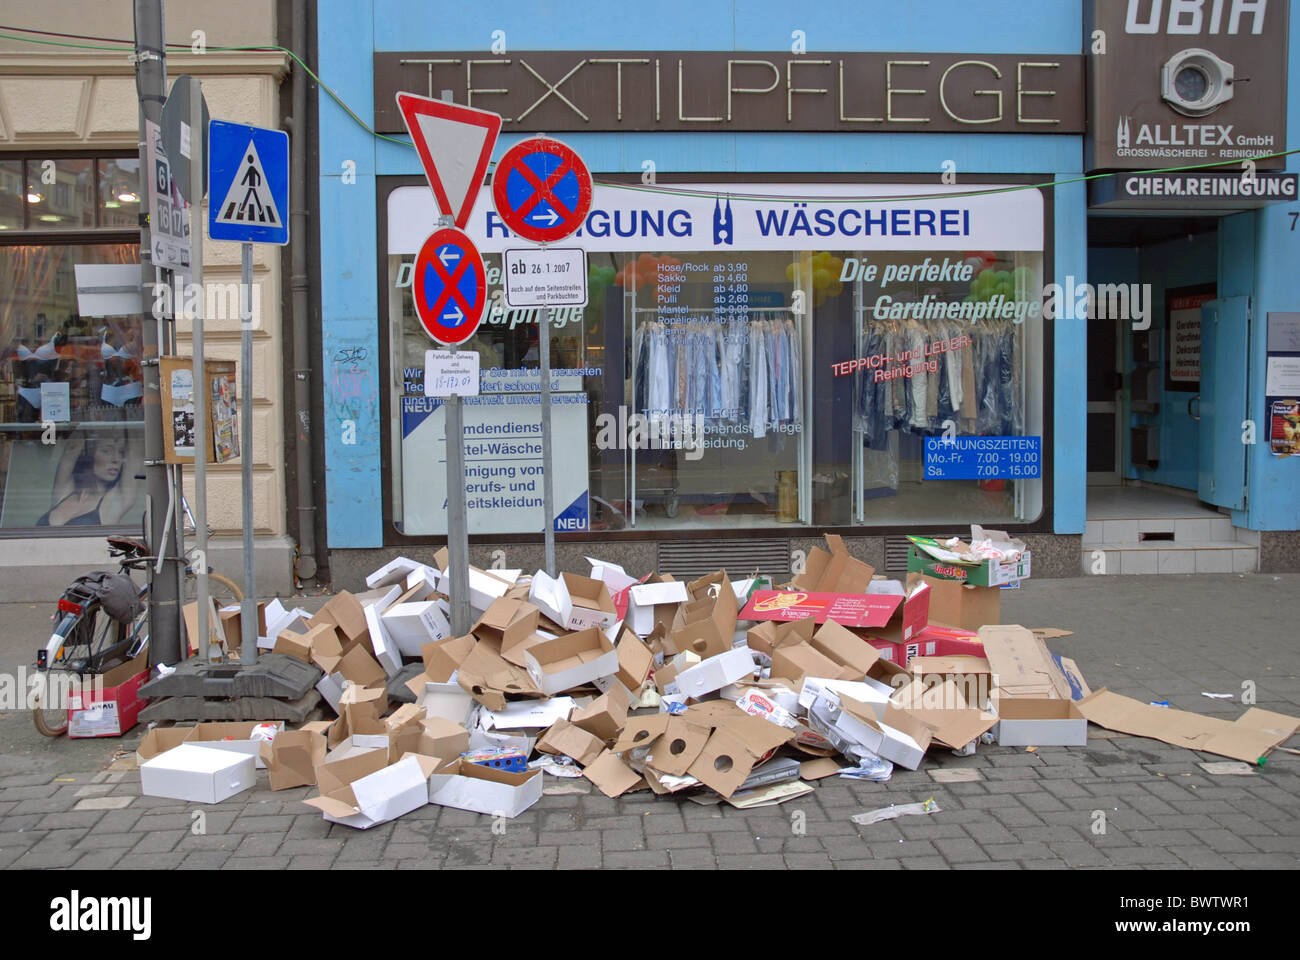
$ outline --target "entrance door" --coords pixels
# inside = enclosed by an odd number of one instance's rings
[[[1199,403],[1199,445],[1198,493],[1201,500],[1220,506],[1236,509],[1245,508],[1246,468],[1246,446],[1242,441],[1243,423],[1247,418],[1247,379],[1250,318],[1250,298],[1232,297],[1207,302],[1202,308],[1201,373]]]
[[[1117,485],[1121,482],[1120,465],[1122,461],[1121,394],[1122,385],[1120,321],[1114,318],[1097,319],[1089,319],[1087,343],[1087,446],[1086,450],[1087,484],[1094,486]]]

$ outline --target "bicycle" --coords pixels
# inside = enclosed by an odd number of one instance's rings
[[[103,598],[91,582],[84,577],[76,580],[63,592],[50,619],[58,622],[45,647],[37,652],[36,670],[44,677],[43,690],[36,690],[33,701],[33,724],[42,735],[56,739],[66,733],[69,721],[66,706],[42,707],[42,693],[48,691],[50,674],[73,674],[80,680],[103,673],[138,656],[148,645],[148,582],[138,588],[137,596],[141,609],[128,621],[114,619],[103,607]],[[119,559],[118,573],[130,579],[131,572],[155,561],[143,539],[111,535],[107,539],[110,557]],[[210,594],[219,607],[240,602],[244,596],[235,582],[208,568]],[[185,571],[188,584],[195,582],[198,576],[190,563]],[[182,501],[184,511],[192,525],[193,519],[188,504]]]

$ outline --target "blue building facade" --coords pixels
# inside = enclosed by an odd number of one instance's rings
[[[887,539],[905,532],[966,533],[971,522],[1008,530],[1032,543],[1036,576],[1088,573],[1089,503],[1099,485],[1182,493],[1228,520],[1273,568],[1299,568],[1300,457],[1279,455],[1271,434],[1291,422],[1265,383],[1290,389],[1286,314],[1300,311],[1295,193],[1249,209],[1104,209],[1087,165],[1085,119],[1030,125],[1084,99],[1076,79],[1099,67],[1085,3],[827,1],[813,10],[762,0],[641,4],[510,2],[484,7],[396,0],[320,0],[316,71],[332,92],[319,92],[320,299],[327,543],[335,573],[366,569],[375,552],[433,550],[446,532],[440,406],[419,396],[424,338],[410,307],[410,261],[437,218],[415,149],[380,116],[394,68],[411,91],[504,112],[543,96],[539,115],[574,100],[551,133],[579,152],[596,180],[595,212],[569,244],[586,249],[590,304],[552,321],[556,500],[561,546],[572,553],[644,559],[646,546],[681,540],[811,539],[835,529],[870,558],[883,558]],[[541,511],[526,491],[535,410],[510,406],[536,388],[536,314],[497,310],[478,337],[485,391],[465,421],[482,437],[515,428],[520,448],[470,446],[473,552],[481,563],[498,547],[529,560],[541,537]],[[642,95],[654,59],[656,112],[717,119],[700,125],[603,122],[575,91],[589,89],[542,72],[527,98],[501,62],[568,51],[580,60],[646,60],[618,68],[619,108]],[[1200,394],[1170,376],[1171,303],[1185,311],[1206,302],[1239,319],[1207,320],[1232,347],[1197,357]],[[506,249],[529,246],[496,222],[486,187],[467,231],[484,252],[492,294]],[[809,130],[790,120],[800,96],[861,118],[879,94],[884,123]],[[1092,316],[1075,289],[1119,283],[1145,299],[1146,316]],[[879,87],[859,102],[844,78],[846,54],[881,54]],[[766,87],[764,129],[727,128],[722,110]],[[687,376],[653,380],[659,335],[669,363],[707,351],[716,362]],[[659,450],[634,429],[657,419],[685,424],[685,446]],[[944,477],[935,443],[946,438],[1008,441],[962,444],[974,459]],[[721,98],[680,71],[712,77],[704,52],[731,55]],[[955,107],[921,76],[921,62],[950,66]],[[727,379],[727,336],[741,336],[746,378],[738,386]],[[1285,70],[1287,130],[1299,130],[1297,69]],[[491,159],[533,133],[521,122],[506,122]],[[1288,20],[1291,66],[1300,48],[1300,17]],[[713,210],[742,235],[723,247]],[[962,121],[940,125],[902,122],[924,113]],[[1204,441],[1203,422],[1237,446]],[[1005,305],[1034,303],[1028,318]],[[798,57],[825,67],[789,69]],[[769,217],[790,213],[789,229]]]

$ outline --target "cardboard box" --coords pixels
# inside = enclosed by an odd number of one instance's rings
[[[404,583],[411,573],[422,569],[424,565],[408,558],[398,556],[367,576],[365,582],[368,589],[374,589],[390,585]]]
[[[1087,720],[1072,700],[1066,699],[1015,698],[1002,698],[998,703],[998,714],[995,734],[999,745],[1010,746],[1087,746]]]
[[[534,645],[524,653],[529,675],[538,688],[549,696],[589,683],[597,678],[617,674],[619,667],[618,654],[607,635],[598,626],[585,629]]]
[[[993,625],[982,627],[977,634],[984,647],[986,657],[995,676],[999,696],[1016,697],[1071,699],[1070,684],[1053,659],[1044,642],[1024,627],[1016,625]]]
[[[136,750],[137,765],[141,765],[148,760],[162,753],[181,745],[191,734],[194,728],[190,726],[182,726],[164,727],[159,726],[148,729]]]
[[[368,636],[363,607],[354,595],[345,589],[334,595],[311,619],[311,623],[331,623],[337,626],[340,631],[350,644],[364,642]]]
[[[130,661],[113,668],[99,676],[82,676],[81,689],[69,696],[67,736],[71,738],[90,738],[122,735],[137,724],[140,713],[149,700],[139,696],[139,689],[149,678],[150,669],[147,648]],[[101,684],[97,691],[95,683]]]
[[[533,576],[529,591],[529,600],[542,614],[562,628],[566,628],[572,615],[573,603],[564,579],[554,579],[539,569]]]
[[[565,572],[562,576],[571,600],[571,610],[567,627],[572,630],[581,630],[593,627],[607,628],[618,622],[618,614],[607,587],[602,581]]]
[[[660,773],[673,776],[684,776],[703,750],[711,734],[710,726],[692,722],[687,716],[677,717],[667,717],[661,735],[653,738],[647,733],[649,751],[645,758],[645,764]]]
[[[250,754],[213,749],[209,746],[183,742],[178,746],[154,757],[140,766],[142,795],[205,803],[217,803],[254,786],[256,781],[255,757]]]
[[[449,681],[475,646],[475,639],[471,634],[460,637],[454,637],[426,644],[420,649],[428,681],[441,683]]]
[[[856,628],[887,639],[908,639],[925,626],[928,609],[928,590],[907,598],[886,594],[851,594],[773,591],[760,590],[753,593],[748,603],[740,613],[740,619],[782,621],[794,621],[810,618],[818,625],[833,620],[842,626]]]
[[[832,679],[860,679],[858,672],[834,661],[817,650],[810,644],[798,644],[778,648],[773,654],[770,675],[773,679],[779,678],[787,681],[794,686],[801,686],[806,677],[814,677]]]
[[[492,643],[503,655],[529,638],[537,629],[540,616],[540,610],[530,603],[503,596],[493,602],[470,630],[478,640]]]
[[[252,739],[254,730],[263,723],[272,723],[282,732],[285,726],[284,721],[232,721],[230,722],[202,722],[191,728],[186,742],[199,744],[217,749],[239,753],[254,757],[256,761],[256,768],[263,769],[265,765],[260,755],[261,740]]]
[[[421,655],[421,649],[425,644],[449,638],[452,634],[449,621],[436,600],[427,600],[394,604],[381,615],[384,627],[403,655],[416,657]]]
[[[389,633],[377,606],[369,605],[364,608],[370,642],[376,660],[384,670],[388,677],[395,677],[400,671],[403,664],[401,652],[396,642]]]
[[[457,683],[476,700],[487,708],[495,710],[505,709],[506,695],[541,696],[542,692],[525,669],[514,665],[505,660],[487,644],[477,641],[456,672]]]
[[[319,624],[310,628],[304,633],[299,633],[290,628],[283,631],[277,636],[272,653],[285,654],[308,663],[313,662],[312,649],[314,643],[324,640],[326,650],[332,651],[333,647],[338,644],[334,626],[327,624]]]
[[[327,631],[324,631],[311,642],[311,660],[327,674],[331,674],[336,671],[343,657],[343,651],[342,644],[336,629],[331,628]]]
[[[811,616],[789,621],[763,621],[747,631],[746,637],[747,643],[751,648],[770,657],[778,647],[810,642],[816,627],[815,620]]]
[[[430,776],[426,785],[428,802],[444,806],[495,816],[514,818],[537,802],[542,794],[544,773],[540,770],[514,773],[470,763],[457,759],[451,766]]]
[[[480,711],[479,725],[485,729],[511,729],[548,728],[558,721],[568,720],[576,705],[571,697],[555,697],[542,700],[522,700],[509,703],[501,710],[484,709]]]
[[[796,589],[811,592],[858,594],[866,592],[874,574],[874,568],[864,562],[851,557],[840,536],[828,534],[824,537],[831,552],[814,547],[808,554],[803,573],[793,579],[792,584]]]
[[[316,683],[315,688],[337,714],[339,714],[341,698],[347,684],[346,680],[341,674],[333,673],[327,673]]]
[[[909,536],[908,571],[922,574],[930,578],[957,581],[985,587],[995,587],[1029,578],[1031,574],[1031,554],[1026,549],[1015,562],[1002,562],[991,559],[975,562],[962,561],[955,555],[968,549],[970,545],[960,541],[958,547],[949,549],[931,538]]]
[[[470,734],[465,726],[440,716],[424,717],[421,722],[422,730],[418,743],[418,747],[414,752],[443,759],[445,765],[452,763],[462,754],[470,750]]]
[[[960,750],[994,727],[998,719],[996,715],[977,708],[975,703],[966,698],[964,689],[955,677],[948,677],[940,681],[931,675],[924,678],[919,676],[896,693],[893,700],[911,716],[933,728],[933,741]]]
[[[834,702],[836,697],[846,696],[858,703],[868,706],[878,719],[883,719],[888,703],[896,691],[891,685],[868,679],[857,681],[827,679],[810,677],[805,679],[799,693],[798,705],[806,711],[818,697],[828,697]]]
[[[832,620],[827,620],[813,635],[810,642],[812,647],[853,674],[845,679],[861,679],[866,676],[880,655],[879,651],[861,638]]]
[[[1001,590],[997,587],[977,586],[954,580],[941,579],[925,576],[924,581],[930,588],[929,623],[978,631],[982,626],[1002,623],[1000,608]]]
[[[326,738],[319,732],[308,730],[287,730],[279,732],[274,740],[260,742],[260,758],[269,775],[270,789],[274,791],[316,784],[315,768],[325,761],[327,749]]]
[[[626,691],[620,686],[616,686],[584,708],[576,710],[568,717],[570,722],[593,734],[604,742],[609,743],[616,739],[626,723],[630,701]]]
[[[320,795],[303,801],[321,810],[326,821],[361,829],[365,829],[397,818],[428,803],[428,778],[440,765],[440,759],[408,754],[392,765],[387,765],[387,752],[375,750],[321,764],[317,769],[317,779],[321,789]]]
[[[757,668],[752,655],[747,647],[739,647],[701,661],[697,664],[678,673],[670,685],[676,688],[668,692],[679,692],[686,697],[700,699],[728,684],[752,678]]]
[[[632,692],[638,691],[646,681],[654,666],[653,652],[629,629],[625,629],[616,647],[619,667],[616,678],[626,689]]]
[[[416,704],[424,709],[426,714],[426,721],[436,718],[442,718],[459,725],[468,727],[471,716],[475,709],[475,702],[469,693],[456,683],[426,683],[417,695]]]
[[[685,583],[673,580],[657,581],[632,586],[629,590],[629,601],[625,622],[628,627],[639,636],[646,637],[654,631],[657,624],[667,629],[671,624],[678,605],[688,602],[689,596]]]
[[[239,650],[242,642],[242,608],[240,604],[234,604],[218,609],[218,619],[221,624],[226,640],[226,647],[230,650]],[[255,636],[267,636],[267,624],[266,619],[267,603],[259,601],[256,605],[257,626],[254,632]]]
[[[335,671],[351,683],[361,686],[383,685],[387,682],[388,674],[370,654],[367,647],[357,644],[340,658]]]

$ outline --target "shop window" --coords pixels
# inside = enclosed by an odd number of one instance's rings
[[[28,160],[26,164],[26,180],[29,229],[58,230],[93,228],[95,224],[95,161],[91,159],[62,159]]]
[[[25,203],[23,185],[23,166],[21,160],[0,160],[0,231],[12,231],[22,229]]]
[[[922,194],[935,188],[860,185],[767,187],[773,194],[819,189],[835,207],[777,201],[757,213],[735,198],[724,212],[713,196],[698,201],[605,188],[587,221],[589,305],[551,314],[555,505],[559,531],[659,531],[1028,523],[1042,512],[1043,289],[1042,198],[1027,190],[955,203],[868,208],[835,198],[875,190]],[[465,400],[466,460],[471,533],[537,533],[540,526],[541,468],[536,368],[539,310],[506,310],[501,294],[499,227],[489,227],[483,245],[490,307],[477,335],[464,346],[481,354],[482,396]],[[424,352],[434,346],[417,321],[410,293],[413,256],[429,218],[423,188],[399,188],[389,198],[388,332],[393,374],[391,499],[396,532],[412,536],[445,534],[445,481],[441,401],[423,398]],[[935,440],[997,437],[960,469],[936,470]],[[877,232],[861,249],[830,233],[857,229],[868,219]],[[732,195],[761,188],[728,184]]]
[[[139,187],[139,162],[137,158],[116,158],[98,160],[98,196],[100,227],[137,227],[140,209]]]
[[[14,281],[0,293],[0,492],[0,527],[7,531],[59,527],[110,527],[138,529],[143,508],[143,484],[135,479],[142,466],[143,417],[141,380],[142,336],[140,316],[88,318],[78,316],[74,264],[130,264],[138,260],[138,244],[0,245],[0,274]]]

